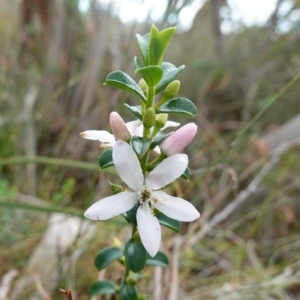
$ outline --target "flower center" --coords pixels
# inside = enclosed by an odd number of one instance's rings
[[[140,198],[139,202],[141,207],[143,206],[143,204],[148,202],[151,196],[151,192],[147,189],[147,186],[144,186],[142,191],[139,192],[140,196]]]

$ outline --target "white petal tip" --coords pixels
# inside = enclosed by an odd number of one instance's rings
[[[152,257],[153,257],[158,253],[158,249],[157,251],[152,251],[151,254],[148,250],[148,254]]]

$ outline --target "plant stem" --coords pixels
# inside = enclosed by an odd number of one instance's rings
[[[156,164],[160,162],[165,158],[167,157],[162,153],[158,156],[158,157],[154,159],[151,163],[147,164],[146,169],[147,170],[149,170],[153,168]]]
[[[147,108],[154,107],[154,100],[155,94],[155,90],[154,86],[148,86],[147,102],[146,107]]]

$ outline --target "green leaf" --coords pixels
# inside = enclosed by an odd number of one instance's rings
[[[138,155],[139,156],[141,157],[149,150],[152,139],[139,137],[137,136],[133,136],[131,140],[131,143],[134,150]]]
[[[173,27],[167,28],[159,32],[157,28],[153,25],[151,28],[149,44],[149,58],[148,56],[149,65],[161,65],[165,53],[171,39],[174,33],[175,33],[176,27]]]
[[[168,133],[164,133],[161,131],[159,131],[155,137],[154,137],[150,146],[150,148],[151,150],[155,148],[157,146],[173,133],[173,132]]]
[[[126,91],[131,92],[137,95],[142,101],[143,101],[147,100],[143,92],[139,86],[130,76],[125,73],[121,71],[115,71],[110,73],[107,77],[105,81],[105,84],[113,86]]]
[[[168,258],[166,254],[160,251],[153,257],[148,256],[146,263],[147,266],[158,266],[165,267],[169,266],[169,262]]]
[[[171,113],[180,114],[192,117],[194,117],[196,113],[196,108],[194,104],[189,100],[185,98],[179,97],[180,98],[175,98],[168,101],[158,108],[156,112],[159,113]]]
[[[149,46],[150,33],[146,34],[147,35],[142,36],[138,34],[136,36],[137,41],[139,48],[140,51],[145,65],[148,65]]]
[[[177,68],[172,64],[167,62],[163,62],[161,66],[163,70],[163,76],[159,83],[156,85],[155,90],[155,94],[157,94],[168,86],[186,66],[183,65]]]
[[[105,248],[100,251],[96,256],[94,260],[94,264],[98,270],[101,270],[105,268],[113,262],[123,256],[123,251],[121,248],[115,247],[108,247],[110,248]]]
[[[143,245],[140,241],[135,241],[132,237],[130,240],[126,242],[124,251],[126,262],[127,265],[130,270],[136,273],[136,272],[140,272],[144,267],[145,266],[148,254]]]
[[[139,69],[143,68],[143,66],[139,60],[138,57],[134,57],[135,71],[136,73]]]
[[[155,215],[158,219],[160,224],[169,228],[178,233],[180,232],[180,222],[176,220],[170,218],[165,215],[159,211],[157,210],[155,210]]]
[[[143,68],[137,70],[136,73],[138,73],[142,76],[146,83],[150,86],[154,86],[161,80],[163,75],[163,71],[161,67],[156,65],[152,66],[147,66]]]
[[[108,148],[110,149],[105,149],[100,156],[99,161],[99,165],[101,169],[104,169],[109,167],[113,165],[112,152],[112,148]]]
[[[134,286],[126,284],[123,284],[120,290],[120,300],[138,300],[138,295],[136,290]]]
[[[124,103],[125,107],[129,109],[139,120],[142,120],[141,106],[140,105],[136,106],[131,106],[126,103]]]
[[[113,282],[107,280],[103,280],[101,281],[97,281],[92,284],[89,289],[89,296],[106,295],[114,294],[116,291],[116,284]]]
[[[126,216],[124,215],[123,215],[129,223],[136,225],[137,225],[136,217],[136,213],[139,206],[139,203],[136,203],[132,209],[126,212]]]
[[[182,173],[181,178],[186,179],[184,180],[189,180],[190,171],[188,167],[187,167],[183,174]]]

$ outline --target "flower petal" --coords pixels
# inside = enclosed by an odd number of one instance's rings
[[[158,219],[153,215],[149,206],[146,202],[143,206],[138,208],[136,216],[138,226],[138,230],[140,235],[141,240],[145,248],[151,257],[154,257],[157,253],[159,249],[161,238],[161,228]]]
[[[126,212],[132,208],[139,199],[139,195],[134,192],[122,192],[117,194],[103,199],[98,201],[88,208],[84,215],[87,218],[94,220],[105,220]]]
[[[180,123],[172,121],[167,121],[165,125],[161,130],[163,130],[170,127],[177,127],[181,124]]]
[[[151,200],[154,206],[160,211],[167,216],[171,218],[179,221],[188,222],[194,221],[200,217],[200,213],[196,209],[191,203],[183,199],[177,197],[173,197],[164,192],[158,191],[156,192],[152,192],[152,196]]]
[[[134,151],[129,144],[119,139],[114,146],[112,155],[114,164],[117,171],[121,179],[133,190],[138,191],[142,189],[144,179],[139,160],[138,159]]]
[[[147,178],[147,186],[151,189],[156,190],[161,188],[167,185],[172,182],[178,178],[183,174],[187,167],[188,163],[188,158],[186,154],[177,154],[170,156],[163,161],[157,166],[156,166],[154,170],[150,172]]]
[[[135,120],[137,121],[131,121],[126,123],[126,126],[130,133],[131,133],[132,137],[133,135],[138,136],[143,136],[138,134],[142,133],[140,134],[144,133],[143,132],[142,122],[139,120]]]
[[[107,143],[111,144],[113,146],[115,143],[116,142],[114,136],[108,132],[103,130],[90,130],[80,133],[81,136],[86,139],[95,140],[99,140],[100,142]]]

